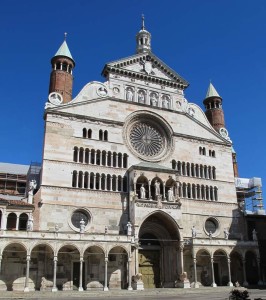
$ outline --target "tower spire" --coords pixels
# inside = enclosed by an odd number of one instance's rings
[[[63,103],[66,103],[72,100],[72,94],[73,78],[72,71],[75,66],[75,62],[66,43],[67,33],[64,33],[64,40],[63,42],[54,56],[51,60],[52,69],[50,77],[50,82],[49,93],[56,92],[61,94],[63,98]]]
[[[141,19],[142,19],[141,26],[141,30],[137,33],[136,37],[137,47],[136,52],[138,53],[142,53],[151,52],[151,34],[145,28],[145,19],[144,14],[142,14]]]

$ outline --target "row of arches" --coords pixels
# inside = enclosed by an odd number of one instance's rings
[[[0,210],[0,218],[1,230],[13,230],[26,231],[27,229],[27,225],[29,217],[27,213],[22,213],[10,212],[6,214],[3,214],[2,210]]]
[[[81,148],[75,147],[74,146],[73,157],[73,161],[76,162],[89,164],[96,165],[111,167],[123,168],[127,168],[128,166],[128,155],[125,153],[120,153],[102,150],[98,150],[80,147]]]
[[[242,286],[258,284],[260,282],[261,278],[259,263],[259,258],[256,253],[251,250],[247,250],[243,255],[236,250],[229,253],[222,249],[217,249],[212,253],[207,249],[199,249],[196,253],[193,259],[194,270],[190,270],[191,281],[197,284],[199,283],[204,286],[233,286],[233,283],[237,282]],[[190,251],[186,251],[184,254],[185,262],[185,267],[192,264]]]
[[[120,192],[127,192],[127,187],[128,183],[127,178],[126,176],[117,175],[113,175],[101,173],[88,172],[78,171],[74,170],[72,174],[72,187],[77,188],[81,188],[95,190],[109,191]]]
[[[172,160],[172,169],[177,170],[181,176],[185,176],[201,178],[206,179],[215,180],[216,178],[216,168],[212,166],[208,166],[200,164],[201,165],[187,162],[183,162],[174,160]]]
[[[116,245],[107,250],[100,245],[86,245],[83,251],[71,243],[63,245],[56,251],[52,246],[47,243],[41,243],[36,245],[31,249],[27,249],[26,246],[20,243],[11,243],[2,250],[1,279],[1,286],[4,282],[8,290],[12,290],[16,291],[21,290],[27,291],[38,290],[71,290],[75,289],[81,291],[83,290],[100,289],[108,290],[108,288],[125,288],[131,285],[128,266],[129,258],[128,251],[122,246]]]
[[[72,74],[72,70],[73,66],[65,61],[63,62],[59,62],[54,64],[54,70],[59,70],[64,71],[68,73]]]
[[[205,200],[218,201],[218,189],[216,186],[212,186],[186,183],[180,183],[179,188],[179,193],[180,197],[185,198],[192,199]]]
[[[108,141],[108,132],[109,131],[100,129],[99,131],[99,135],[98,136],[99,140],[104,141]],[[92,137],[92,131],[91,129],[83,128],[82,133],[83,138],[91,139]]]

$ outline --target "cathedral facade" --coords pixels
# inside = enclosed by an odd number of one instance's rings
[[[8,230],[6,226],[11,209],[1,208],[1,288],[11,290],[78,290],[141,289],[161,287],[186,288],[204,286],[231,285],[236,282],[245,285],[261,283],[260,262],[256,232],[250,241],[246,233],[244,217],[237,200],[235,180],[238,176],[236,158],[228,132],[225,126],[222,99],[211,83],[204,101],[205,113],[198,105],[188,102],[184,96],[184,90],[189,86],[188,82],[151,52],[151,35],[145,28],[143,19],[141,30],[136,35],[136,54],[107,64],[103,68],[104,83],[95,81],[89,83],[72,99],[73,72],[75,63],[65,40],[51,61],[52,65],[49,94],[44,113],[45,126],[41,181],[37,186],[33,179],[29,189],[28,199],[24,206],[28,220],[26,231]],[[20,210],[17,206],[15,213],[19,220]]]

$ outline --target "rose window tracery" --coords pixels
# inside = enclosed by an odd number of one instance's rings
[[[161,134],[157,129],[150,125],[145,123],[136,123],[132,128],[130,132],[130,141],[132,146],[139,154],[151,157],[158,155],[163,149],[164,140]]]

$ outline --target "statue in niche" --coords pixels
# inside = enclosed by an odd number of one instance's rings
[[[212,239],[213,235],[212,231],[209,231],[209,239]]]
[[[142,184],[140,190],[140,197],[141,199],[145,199],[146,197],[146,191],[144,185],[145,184]]]
[[[162,98],[162,107],[165,108],[169,108],[169,104],[170,100],[168,96],[164,95]]]
[[[138,102],[141,103],[145,103],[145,95],[143,91],[140,91],[138,95]]]
[[[174,196],[173,189],[171,186],[168,191],[168,200],[169,202],[173,202],[174,200]]]
[[[151,95],[150,102],[151,100],[151,105],[154,106],[158,106],[158,102],[157,97],[155,93],[152,93]]]
[[[131,88],[128,88],[126,94],[126,100],[131,101],[133,101],[133,92]]]
[[[155,180],[155,185],[154,183],[155,187],[155,196],[159,196],[160,194],[160,182],[157,180]]]
[[[252,234],[253,241],[257,241],[258,240],[257,237],[257,233],[255,229],[253,229]]]

